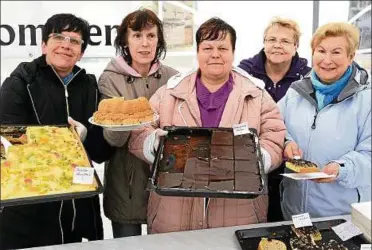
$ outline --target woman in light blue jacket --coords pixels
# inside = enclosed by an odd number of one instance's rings
[[[334,175],[337,177],[322,179],[301,181],[284,178],[281,184],[281,203],[284,219],[291,220],[291,215],[308,212],[312,218],[346,214],[351,214],[351,203],[371,200],[371,90],[367,72],[356,64],[353,60],[359,44],[359,31],[355,26],[345,23],[329,23],[318,28],[314,34],[311,42],[313,65],[313,69],[309,75],[303,79],[292,84],[286,95],[279,103],[280,108],[287,128],[286,145],[284,155],[287,159],[299,156],[306,160],[314,162],[325,173]]]

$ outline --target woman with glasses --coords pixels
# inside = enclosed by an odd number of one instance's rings
[[[292,82],[303,78],[312,69],[307,66],[307,60],[304,58],[300,58],[297,52],[301,33],[298,25],[294,20],[276,17],[269,23],[264,32],[264,48],[258,54],[251,58],[242,61],[238,67],[243,69],[253,76],[262,80],[265,82],[265,88],[276,103],[285,95]],[[280,209],[280,201],[279,184],[282,180],[283,166],[268,174],[269,201],[268,222],[282,221],[283,219]]]
[[[133,99],[143,96],[149,99],[155,92],[159,88],[165,84],[171,76],[175,75],[177,71],[160,63],[160,59],[166,54],[166,43],[163,32],[163,24],[153,11],[146,9],[140,9],[129,14],[125,17],[118,29],[118,33],[114,43],[118,56],[113,58],[109,63],[99,79],[99,88],[102,94],[101,99],[115,97],[123,97],[127,100]],[[141,225],[146,223],[146,217],[148,198],[148,193],[146,189],[147,181],[150,174],[150,170],[147,163],[139,159],[128,151],[128,139],[131,132],[115,132],[104,129],[104,136],[108,143],[117,149],[106,165],[104,198],[103,205],[105,214],[112,222],[113,234],[114,238],[138,235],[142,234]]]
[[[359,31],[357,27],[347,23],[338,22],[325,24],[317,29],[312,38],[311,42],[313,69],[311,73],[303,79],[292,84],[286,95],[282,99],[279,104],[287,129],[286,144],[284,156],[288,158],[300,157],[316,164],[322,172],[334,176],[329,178],[299,181],[287,178],[282,179],[282,209],[285,220],[290,220],[292,215],[308,212],[311,217],[320,217],[351,214],[351,204],[371,200],[371,87],[367,72],[356,64],[353,60],[359,44]]]
[[[98,88],[95,76],[87,74],[85,70],[75,65],[81,58],[87,47],[89,38],[89,25],[86,21],[71,14],[56,14],[48,19],[42,30],[42,55],[31,62],[22,62],[3,83],[0,90],[0,124],[52,125],[68,123],[68,117],[75,119],[70,122],[78,127],[78,132],[91,159],[97,162],[103,162],[111,152],[111,146],[105,142],[101,127],[89,126],[88,120],[93,114],[97,107],[98,97]],[[90,198],[68,200],[10,207],[5,207],[0,213],[0,249],[24,248],[75,242],[81,242],[83,237],[89,240],[98,240],[103,239],[103,229],[98,195]],[[98,150],[93,146],[99,141],[103,142]]]

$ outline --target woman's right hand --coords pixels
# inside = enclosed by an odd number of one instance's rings
[[[294,141],[291,141],[287,143],[284,150],[284,157],[288,159],[298,158],[302,158],[303,157],[303,153],[302,151]]]

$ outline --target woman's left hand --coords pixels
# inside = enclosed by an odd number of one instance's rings
[[[339,170],[340,166],[338,163],[334,162],[330,162],[323,168],[322,172],[323,172],[329,175],[335,175],[335,177],[327,178],[313,179],[314,182],[321,183],[330,183],[335,181],[339,173]]]

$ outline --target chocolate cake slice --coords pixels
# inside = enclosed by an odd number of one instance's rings
[[[231,160],[234,158],[233,151],[233,147],[231,146],[216,146],[212,145],[211,150],[211,159],[227,159]]]
[[[207,186],[209,178],[209,162],[198,159],[194,157],[193,158],[189,158],[187,159],[182,180],[182,184],[181,186],[185,188],[192,188],[198,186]]]
[[[233,144],[233,133],[230,131],[219,131],[215,130],[212,132],[212,136],[211,143],[213,145],[221,145],[232,146]]]
[[[253,173],[257,175],[261,173],[260,172],[257,162],[256,158],[255,160],[235,160],[234,165],[234,170],[237,175],[241,172],[249,173]]]
[[[234,187],[234,181],[232,180],[228,180],[230,181],[218,181],[210,182],[208,186],[208,189],[211,190],[222,190],[233,191]]]
[[[255,152],[255,150],[253,146],[249,146],[245,145],[241,146],[236,146],[235,144],[234,149],[234,158],[237,160],[257,160],[257,156]]]
[[[210,181],[229,180],[234,180],[234,162],[231,160],[216,159],[212,159],[210,163],[209,175],[209,179]]]
[[[261,180],[259,176],[253,173],[248,173],[241,172],[237,173],[239,174],[235,173],[235,190],[238,191],[253,192],[257,192],[261,190]]]
[[[234,136],[233,142],[234,144],[234,146],[254,146],[254,142],[252,136],[253,135],[247,134],[242,134],[244,135],[240,135]]]
[[[161,188],[170,188],[179,187],[181,186],[183,174],[181,173],[172,173],[160,172],[158,178],[158,184],[157,186]]]

